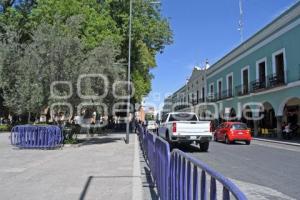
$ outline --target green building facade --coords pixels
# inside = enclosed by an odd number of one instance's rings
[[[214,104],[217,106],[206,106],[204,115],[216,113],[221,120],[241,120],[248,124],[254,130],[254,134],[272,134],[276,135],[280,134],[285,123],[295,123],[300,125],[300,3],[297,3],[264,28],[207,69],[206,74],[206,86],[207,102],[212,105]]]

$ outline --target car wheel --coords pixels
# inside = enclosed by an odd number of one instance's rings
[[[200,143],[200,151],[203,152],[207,152],[209,148],[209,142],[203,142],[205,143]]]
[[[250,145],[251,142],[249,141],[245,141],[245,142],[246,145]]]
[[[227,144],[231,144],[231,143],[227,136],[225,136],[225,143]]]
[[[170,139],[168,131],[166,133],[166,140],[169,144],[170,150],[172,149],[173,145],[171,140]]]
[[[214,136],[214,141],[218,142],[218,140],[216,134]]]

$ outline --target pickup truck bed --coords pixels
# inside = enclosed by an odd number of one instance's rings
[[[177,144],[190,144],[194,142],[200,145],[200,149],[203,151],[208,151],[209,143],[212,139],[212,134],[210,131],[210,121],[199,121],[197,117],[194,113],[169,113],[167,117],[165,117],[166,120],[161,123],[158,129],[158,135],[168,141],[170,145]],[[192,116],[189,120],[184,120],[181,118],[175,119],[173,115]]]

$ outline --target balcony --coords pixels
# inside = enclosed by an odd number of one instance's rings
[[[249,94],[250,92],[248,85],[240,85],[235,88],[236,94],[238,96],[243,96]]]
[[[284,74],[280,75],[276,74],[271,74],[266,77],[265,80],[260,79],[252,81],[250,84],[251,88],[251,93],[255,93],[258,92],[272,88],[281,86],[285,85],[285,74],[287,72],[284,72]]]
[[[271,87],[276,87],[281,86],[285,84],[285,73],[287,72],[284,72],[284,74],[272,74],[267,77],[268,85],[268,87],[273,88]]]
[[[220,93],[216,93],[215,96],[216,101],[227,99],[233,97],[233,91],[231,90],[225,90]]]
[[[207,96],[206,101],[209,102],[216,102],[217,101],[216,94],[215,95],[211,95]]]
[[[227,99],[233,97],[233,90],[232,89],[230,90],[226,90],[222,91],[222,96],[221,94],[222,98],[223,99]]]
[[[181,104],[183,105],[177,105],[174,109],[174,111],[178,111],[188,107],[190,106],[186,104]]]
[[[266,80],[261,80],[257,79],[259,80],[255,80],[250,83],[251,87],[251,92],[256,92],[266,89]]]

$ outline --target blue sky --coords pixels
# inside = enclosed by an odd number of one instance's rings
[[[169,19],[174,35],[174,43],[166,48],[162,54],[157,55],[157,67],[151,71],[155,77],[152,82],[152,91],[146,100],[146,104],[153,104],[158,105],[162,103],[166,94],[176,91],[183,85],[192,72],[193,66],[198,65],[202,66],[207,58],[211,65],[234,48],[240,44],[240,34],[238,30],[239,14],[239,0],[161,0],[162,4],[162,14]],[[243,0],[244,20],[244,38],[246,39],[250,37],[270,22],[298,0]]]

